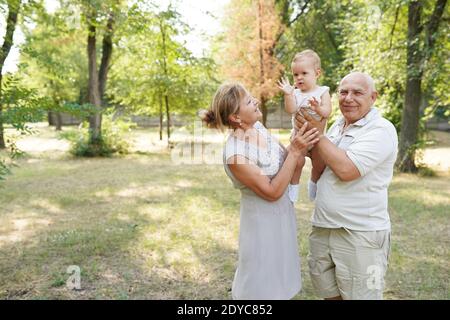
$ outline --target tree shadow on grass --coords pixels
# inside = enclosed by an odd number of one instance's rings
[[[0,220],[6,225],[15,223],[19,226],[28,218],[30,230],[25,225],[21,241],[0,241],[0,298],[7,299],[229,299],[231,285],[237,261],[237,248],[239,213],[239,191],[233,189],[221,166],[174,166],[166,156],[153,161],[142,158],[75,161],[66,167],[62,164],[58,170],[51,170],[53,165],[60,165],[58,161],[38,165],[37,172],[27,179],[27,174],[19,175],[20,179],[7,181],[5,192],[0,198],[4,204],[0,210]],[[421,230],[420,224],[426,222],[416,218],[405,224],[407,212],[399,211],[399,225],[394,225],[392,261],[387,277],[387,296],[395,298],[448,298],[448,269],[445,265],[445,253],[434,252],[431,256],[428,249],[436,246],[441,236],[430,231],[417,234],[417,241],[424,239],[422,247],[415,243],[412,230]],[[300,248],[302,256],[303,292],[295,298],[315,298],[310,282],[306,265],[307,239],[310,228],[309,219],[313,203],[302,203],[297,206]],[[66,271],[69,265],[78,265],[81,269],[81,290],[70,290],[65,287],[69,275]],[[394,195],[393,202],[410,203],[412,199],[399,194]],[[441,207],[433,207],[430,212],[441,211]],[[17,230],[11,227],[3,235]],[[428,215],[429,225],[434,222]],[[33,171],[28,166],[24,170]]]
[[[92,161],[83,165],[83,172],[73,166],[55,176],[44,171],[40,179],[40,189],[18,197],[9,206],[19,208],[7,219],[24,219],[24,212],[31,212],[33,216],[49,220],[50,224],[29,224],[32,229],[21,241],[2,241],[0,255],[0,298],[7,299],[192,299],[228,298],[229,281],[234,271],[231,266],[235,260],[235,249],[209,237],[193,238],[190,232],[203,225],[197,224],[185,230],[176,222],[184,216],[170,211],[183,208],[183,202],[202,197],[212,185],[218,188],[222,185],[219,181],[201,187],[204,178],[195,179],[206,170],[198,166],[197,173],[183,175],[182,171],[174,170],[177,176],[172,183],[183,182],[176,186],[167,185],[167,166],[153,166],[130,160],[127,165],[133,167],[132,172],[126,173],[126,167],[122,167],[122,180],[107,175],[109,170],[104,169],[97,181],[82,181],[89,177],[88,171],[98,169],[98,163]],[[70,275],[65,272],[71,264],[81,267],[81,290],[70,290],[66,288],[66,282]],[[164,245],[165,236],[169,238],[174,231],[178,232],[178,237]],[[66,182],[67,178],[76,181],[75,177],[82,180],[68,188]],[[165,187],[171,188],[169,195],[155,192]],[[158,230],[161,239],[151,239],[153,230]],[[51,196],[62,188],[65,197]],[[236,209],[233,203],[218,210]],[[107,165],[114,166],[118,164],[113,161]]]

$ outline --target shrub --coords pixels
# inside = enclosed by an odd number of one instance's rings
[[[78,157],[109,157],[116,153],[121,154],[127,154],[129,149],[129,144],[123,137],[124,134],[130,130],[133,125],[131,122],[119,119],[113,120],[111,115],[103,116],[102,127],[102,134],[100,139],[92,143],[89,138],[89,130],[87,122],[83,122],[77,131],[67,131],[60,133],[60,138],[69,140],[72,144],[70,153]]]

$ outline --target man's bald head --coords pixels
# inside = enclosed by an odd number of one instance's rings
[[[373,79],[369,74],[355,71],[348,74],[342,79],[339,86],[341,86],[344,81],[351,81],[356,80],[360,82],[363,81],[366,85],[368,90],[372,92],[376,92],[375,83]]]

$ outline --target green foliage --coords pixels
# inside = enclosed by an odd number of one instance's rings
[[[0,181],[5,180],[5,176],[12,174],[12,170],[11,172],[12,167],[16,167],[18,165],[13,161],[23,155],[22,151],[18,149],[14,142],[15,141],[7,141],[9,142],[8,148],[9,148],[8,152],[9,153],[4,156],[0,152]]]
[[[73,6],[59,8],[55,13],[49,13],[43,10],[34,16],[34,26],[30,27],[27,23],[22,26],[25,34],[26,40],[21,49],[21,64],[18,72],[23,75],[23,82],[27,87],[39,90],[40,94],[47,96],[52,101],[54,109],[67,102],[79,101],[84,103],[82,94],[87,86],[87,59],[85,49],[81,44],[85,42],[87,36],[83,30],[79,31],[79,23],[73,17],[79,14],[79,10]]]
[[[322,85],[326,85],[330,87],[331,91],[335,90],[341,77],[339,67],[343,59],[342,43],[345,40],[342,35],[343,21],[343,16],[346,11],[350,10],[349,5],[344,2],[313,1],[308,4],[304,1],[277,1],[281,6],[290,6],[283,18],[284,23],[289,25],[276,49],[277,55],[285,67],[285,74],[291,77],[291,61],[295,54],[306,49],[311,49],[317,52],[321,59],[322,71],[322,75],[319,80]],[[295,22],[291,22],[298,14],[299,16]],[[301,15],[300,12],[304,6],[306,8]]]
[[[11,172],[10,168],[7,164],[5,160],[0,158],[0,180],[4,180],[6,175],[10,174]]]
[[[2,111],[0,115],[0,122],[4,125],[9,124],[21,134],[30,134],[33,132],[26,123],[32,122],[41,121],[44,117],[50,101],[44,97],[39,96],[36,90],[28,89],[22,86],[18,77],[7,74],[3,78],[1,95],[0,96],[0,104],[2,107]],[[15,146],[15,141],[11,138],[7,138],[6,141],[8,154],[0,155],[0,180],[4,180],[4,176],[11,173],[10,167],[14,165],[14,159],[18,158],[23,153]]]
[[[66,103],[63,105],[59,105],[52,108],[53,111],[65,113],[69,114],[80,119],[85,119],[94,114],[95,114],[96,108],[98,108],[94,105],[89,103],[80,104],[76,103]]]
[[[437,175],[435,171],[431,168],[425,165],[419,165],[418,168],[418,174],[423,177],[436,177]]]
[[[376,104],[381,110],[384,116],[392,122],[400,133],[402,112],[405,96],[406,74],[415,70],[409,70],[406,66],[407,6],[404,1],[396,0],[374,1],[352,1],[351,9],[345,12],[343,24],[343,40],[344,60],[340,68],[342,76],[352,70],[367,72],[374,78],[379,94]],[[422,78],[423,97],[421,103],[419,139],[417,147],[423,144],[425,129],[425,121],[438,110],[438,106],[449,105],[449,99],[446,90],[449,79],[448,64],[448,56],[449,42],[446,38],[446,31],[448,35],[448,24],[442,23],[443,27],[436,35],[437,39],[435,49],[429,53],[431,58],[430,63],[422,66],[424,74]],[[424,20],[429,17],[432,5],[432,1],[425,1],[424,6]],[[420,38],[416,40],[423,44],[424,39]]]
[[[397,1],[389,1],[382,4],[373,1],[367,6],[362,2],[355,4],[355,14],[351,22],[346,29],[346,34],[356,36],[352,39],[346,41],[346,57],[344,65],[351,69],[367,72],[374,78],[379,95],[376,104],[381,110],[384,116],[392,122],[399,133],[401,128],[401,117],[404,101],[406,78],[406,45],[407,11],[406,6]],[[358,15],[365,16],[365,20],[357,20]],[[363,41],[357,41],[358,36],[362,37]]]
[[[2,105],[3,109],[1,116],[2,123],[11,125],[16,129],[20,131],[27,132],[26,122],[32,122],[41,121],[45,115],[45,111],[49,105],[49,101],[46,97],[39,96],[37,90],[24,88],[21,84],[19,77],[8,75],[3,78],[2,90],[0,98],[0,104]]]
[[[60,133],[60,138],[69,140],[72,145],[70,153],[78,157],[109,157],[115,154],[126,154],[129,150],[129,143],[124,139],[124,135],[134,126],[131,122],[119,119],[112,120],[112,115],[103,116],[102,129],[102,138],[94,144],[89,142],[89,126],[87,122],[83,122],[80,126],[78,130],[65,131]]]
[[[352,71],[367,72],[374,78],[379,94],[376,106],[380,108],[384,116],[391,121],[399,133],[401,129],[401,118],[404,101],[407,69],[406,64],[407,2],[401,0],[367,1],[315,1],[308,3],[304,1],[290,1],[278,0],[278,4],[282,10],[283,21],[287,24],[299,13],[302,7],[307,8],[286,31],[277,48],[277,53],[286,68],[286,73],[290,75],[290,62],[295,52],[309,48],[317,51],[322,61],[323,75],[319,81],[334,90],[343,76]],[[433,52],[428,52],[430,60],[423,68],[424,75],[422,79],[423,95],[418,146],[423,144],[426,120],[433,115],[441,113],[450,102],[447,90],[450,74],[448,70],[450,42],[446,39],[450,26],[443,22],[438,32],[434,35],[436,42]],[[435,1],[424,1],[424,22],[430,16]],[[425,41],[423,37],[417,40],[423,45]]]
[[[165,113],[165,96],[167,96],[171,113],[193,115],[201,108],[206,108],[218,83],[214,79],[215,65],[214,61],[208,57],[200,58],[194,57],[179,38],[187,33],[188,27],[181,20],[179,13],[172,7],[159,12],[154,8],[145,8],[134,6],[130,9],[128,25],[120,44],[117,48],[115,67],[111,72],[109,89],[111,100],[116,103],[127,107],[128,113],[151,115],[158,115],[161,109]]]

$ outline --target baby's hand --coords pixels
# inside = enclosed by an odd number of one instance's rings
[[[283,91],[285,95],[292,95],[294,91],[295,87],[291,86],[289,80],[286,78],[282,78],[281,81],[278,81],[278,85],[279,89]]]
[[[322,117],[325,118],[327,117],[327,112],[324,110],[323,109],[316,98],[314,97],[312,97],[312,98],[308,100],[311,110],[315,111],[318,114]]]
[[[307,101],[309,102],[309,103],[312,109],[317,112],[317,108],[319,107],[319,103],[315,97],[313,97]]]

